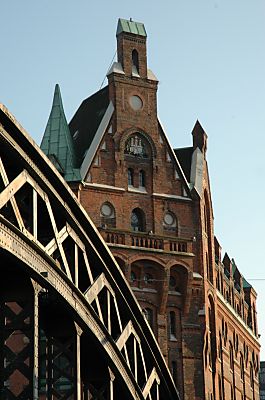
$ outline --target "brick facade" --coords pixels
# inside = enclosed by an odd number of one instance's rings
[[[234,261],[226,255],[222,261],[220,245],[215,237],[210,187],[206,157],[207,147],[207,136],[199,123],[195,124],[192,134],[194,144],[185,151],[191,156],[181,160],[177,150],[173,151],[157,117],[157,80],[147,68],[146,36],[128,32],[121,32],[117,35],[118,61],[108,74],[108,96],[114,107],[114,112],[93,154],[93,159],[88,167],[83,181],[72,186],[82,204],[108,244],[113,254],[124,273],[150,324],[167,361],[181,398],[187,400],[224,400],[259,399],[258,379],[259,349],[256,315],[256,293],[240,274]],[[75,116],[70,124],[75,125]]]

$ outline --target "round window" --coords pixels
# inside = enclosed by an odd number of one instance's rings
[[[134,95],[129,98],[129,103],[131,107],[134,111],[138,111],[139,110],[143,107],[143,103],[141,98],[138,96]]]
[[[167,225],[171,226],[173,225],[175,221],[174,220],[174,216],[172,214],[167,212],[164,217],[164,223]]]
[[[103,216],[108,217],[110,217],[112,213],[112,209],[110,205],[106,204],[103,204],[101,208],[101,212]]]

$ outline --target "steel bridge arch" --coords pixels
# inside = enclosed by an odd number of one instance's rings
[[[153,335],[119,267],[91,221],[63,179],[52,164],[4,106],[0,104],[0,257],[1,273],[11,278],[0,286],[0,388],[1,398],[20,399],[69,399],[73,400],[104,399],[114,400],[123,397],[130,399],[170,400],[179,398],[167,367]],[[90,381],[90,375],[96,376],[92,368],[98,366],[104,368],[105,375],[97,385]],[[87,374],[80,361],[83,353],[88,352],[87,347],[94,358],[85,365],[91,371]],[[22,351],[16,350],[15,333],[23,337]],[[41,339],[45,344],[44,355],[45,369],[40,365]],[[28,293],[30,301],[26,304],[18,293],[20,289]],[[51,324],[43,312],[44,308],[54,316]],[[21,387],[14,388],[13,381],[21,379]],[[21,279],[12,290],[12,274],[15,283]],[[58,367],[56,357],[64,360]],[[39,376],[44,373],[44,387]],[[71,349],[66,344],[70,337]],[[64,329],[62,325],[74,327]],[[64,379],[65,389],[61,388]]]

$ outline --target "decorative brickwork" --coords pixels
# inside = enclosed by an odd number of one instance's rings
[[[256,292],[241,275],[234,261],[226,255],[222,262],[220,245],[214,235],[213,213],[206,155],[207,147],[207,136],[198,120],[193,129],[193,145],[186,149],[172,149],[157,117],[157,81],[152,72],[147,69],[146,37],[120,30],[117,36],[118,62],[109,70],[107,94],[114,107],[106,129],[100,132],[100,123],[88,150],[84,148],[84,153],[93,149],[91,161],[87,166],[83,181],[72,186],[80,201],[108,244],[140,304],[167,361],[181,398],[187,400],[215,400],[258,399],[259,344],[256,317]],[[69,125],[73,135],[90,124],[81,116],[82,104]],[[102,217],[102,207],[107,204],[112,218]]]

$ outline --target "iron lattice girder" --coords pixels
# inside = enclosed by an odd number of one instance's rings
[[[32,311],[32,298],[26,298],[23,305],[13,300],[6,302],[1,292],[0,311],[1,318],[0,327],[0,344],[2,352],[2,356],[0,362],[1,378],[0,386],[3,398],[11,399],[15,398],[24,399],[30,398],[30,393],[33,383],[33,376],[31,372],[30,362],[32,355],[32,348],[30,344],[33,336],[34,318]],[[7,384],[11,378],[15,384],[14,393]]]
[[[165,363],[151,332],[119,268],[91,222],[63,180],[48,160],[11,117],[6,110],[0,107],[0,123],[4,121],[5,129],[0,124],[0,246],[25,264],[30,275],[46,289],[51,289],[70,306],[73,320],[78,321],[84,331],[87,330],[92,333],[101,346],[115,375],[124,381],[133,399],[154,398],[150,394],[156,392],[155,399],[160,394],[160,398],[177,399],[178,397]],[[43,239],[41,231],[44,215],[49,226],[48,238]],[[130,358],[127,349],[130,337],[133,337],[134,346],[138,345],[138,351],[130,352]],[[14,169],[10,172],[8,159],[17,160]],[[138,368],[140,364],[144,375],[139,376]],[[28,210],[22,209],[21,203],[28,205]],[[9,213],[2,212],[8,205]],[[104,294],[106,303],[101,300]],[[137,359],[137,353],[142,354]]]

